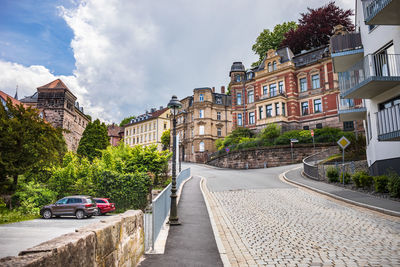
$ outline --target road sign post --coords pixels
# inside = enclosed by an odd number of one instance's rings
[[[310,132],[312,137],[313,143],[313,148],[315,149],[314,135],[314,131],[312,129]]]
[[[293,147],[293,143],[297,143],[299,141],[296,139],[290,139],[291,147],[291,152],[292,162],[293,164],[294,158]]]
[[[345,184],[345,180],[344,163],[344,154],[345,148],[347,148],[350,144],[350,142],[346,137],[342,136],[337,142],[337,143],[342,149],[342,177],[343,185]]]

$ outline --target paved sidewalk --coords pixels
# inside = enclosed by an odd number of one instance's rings
[[[171,226],[169,232],[166,245],[165,254],[159,255],[154,254],[150,255],[145,255],[145,259],[138,267],[163,266],[215,266],[223,266],[218,250],[207,210],[200,188],[200,177],[192,177],[184,186],[178,208],[178,216],[182,224],[178,226]]]
[[[339,187],[332,184],[328,184],[324,182],[313,180],[309,178],[305,178],[302,174],[303,168],[297,168],[289,171],[284,174],[284,178],[290,182],[292,182],[301,186],[304,186],[310,189],[350,203],[355,204],[362,207],[368,208],[391,215],[400,217],[400,202],[373,196],[366,193],[359,192],[344,188]]]

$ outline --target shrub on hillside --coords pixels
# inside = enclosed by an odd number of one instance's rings
[[[376,192],[383,193],[387,192],[388,178],[386,175],[380,175],[382,176],[377,176],[373,177],[374,183],[374,188]]]
[[[397,173],[393,172],[389,172],[388,177],[388,183],[387,185],[389,193],[391,197],[400,197],[400,177]]]
[[[332,166],[331,166],[327,168],[327,173],[328,181],[331,182],[338,182],[339,180],[339,173],[337,169],[338,168],[336,168]]]
[[[351,175],[349,173],[345,172],[344,175],[344,182],[345,184],[349,184],[351,180]],[[344,184],[343,183],[343,172],[341,172],[340,175],[340,183]]]
[[[371,187],[371,186],[373,183],[373,178],[369,174],[364,171],[359,171],[355,173],[354,174],[352,177],[353,182],[355,183],[356,187],[367,188]]]
[[[271,123],[267,125],[267,127],[262,130],[259,135],[260,138],[266,140],[273,140],[279,136],[281,132],[281,128],[276,124],[275,123]]]

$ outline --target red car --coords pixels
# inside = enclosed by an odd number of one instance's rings
[[[95,214],[96,216],[103,215],[109,212],[111,212],[115,210],[115,204],[109,202],[109,198],[93,198],[97,205],[97,210],[96,208]]]

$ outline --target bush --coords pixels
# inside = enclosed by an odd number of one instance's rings
[[[272,140],[278,137],[280,137],[279,136],[281,132],[281,128],[274,123],[269,123],[266,128],[263,129],[259,135],[260,138],[266,140]]]
[[[351,175],[349,173],[345,172],[344,175],[344,182],[345,184],[349,184],[351,180]],[[344,184],[343,183],[343,172],[341,172],[340,177],[340,183]]]
[[[31,181],[27,183],[20,183],[20,184],[15,194],[13,195],[12,200],[14,206],[19,206],[18,209],[21,213],[26,214],[35,215],[39,215],[40,208],[45,205],[52,203],[56,200],[56,192],[53,191],[47,188],[43,185]]]
[[[373,183],[373,178],[364,171],[357,171],[352,177],[353,182],[355,183],[356,187],[369,188]]]
[[[338,168],[336,168],[332,166],[331,166],[327,168],[327,173],[328,181],[331,182],[338,182],[339,180],[339,173],[337,169]]]
[[[382,176],[377,176],[373,177],[374,183],[374,188],[376,192],[383,193],[387,192],[388,178],[386,175],[380,175]]]
[[[388,175],[388,182],[387,186],[389,193],[391,197],[400,197],[400,177],[397,173],[393,172],[390,172]]]

